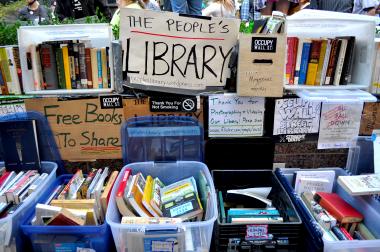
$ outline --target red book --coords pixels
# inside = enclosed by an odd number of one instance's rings
[[[7,171],[6,170],[0,178],[0,186],[2,186],[2,185],[8,177],[9,176],[11,172]]]
[[[298,47],[298,43],[299,39],[296,37],[289,37],[288,39],[287,37],[288,48],[287,55],[286,74],[287,83],[293,85],[294,83],[294,77],[296,62]]]
[[[94,88],[93,87],[92,73],[91,58],[91,49],[89,48],[85,48],[85,60],[87,79],[87,87],[90,89]]]
[[[363,215],[360,213],[349,204],[345,201],[337,194],[335,193],[317,192],[314,196],[314,200],[319,204],[335,218],[342,224],[346,223],[350,223],[361,222],[363,219]]]
[[[340,228],[340,229],[344,235],[348,240],[353,240],[353,237],[349,234],[345,228],[341,227]]]
[[[121,181],[117,192],[116,197],[123,197],[125,189],[125,188],[127,184],[128,179],[131,174],[131,172],[132,172],[130,168],[127,168],[124,173],[122,181]]]

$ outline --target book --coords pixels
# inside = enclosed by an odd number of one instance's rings
[[[107,65],[107,61],[106,48],[102,48],[100,49],[101,53],[101,59],[102,77],[102,88],[108,88],[108,80]]]
[[[336,65],[335,73],[334,78],[333,85],[339,85],[340,83],[343,67],[345,60],[346,53],[348,41],[348,39],[340,38],[339,40],[341,44],[340,47],[340,49],[338,55],[338,59]]]
[[[218,200],[220,211],[220,219],[221,223],[225,223],[227,221],[225,209],[224,204],[223,196],[222,191],[218,191]]]
[[[91,197],[95,199],[96,205],[97,205],[100,219],[101,222],[103,222],[105,217],[105,213],[103,210],[101,203],[101,196],[105,181],[109,174],[109,168],[107,167],[105,167],[91,195]]]
[[[78,44],[79,58],[79,72],[80,78],[81,88],[87,89],[88,87],[87,73],[86,62],[85,45],[84,43],[80,43]]]
[[[0,180],[0,191],[2,187],[4,185],[11,174],[13,172],[6,171],[1,175]]]
[[[127,224],[131,225],[142,224],[148,225],[155,224],[177,224],[182,222],[183,221],[179,218],[175,218],[155,217],[136,217],[124,216],[123,218],[122,216],[121,224]]]
[[[44,203],[45,204],[50,204],[53,199],[57,199],[58,197],[58,196],[64,188],[64,185],[58,185],[53,191],[49,197]]]
[[[328,40],[326,39],[322,39],[321,46],[320,55],[318,61],[318,65],[317,70],[316,77],[314,85],[318,86],[321,85],[321,81],[323,68],[326,54],[327,52],[327,48]]]
[[[57,47],[55,52],[56,54],[56,66],[57,70],[58,86],[59,89],[63,89],[66,87],[65,72],[63,58],[63,54],[62,49],[61,47]]]
[[[162,215],[155,211],[151,205],[151,200],[153,197],[154,190],[153,187],[153,179],[149,174],[146,179],[146,181],[143,195],[142,199],[142,203],[143,205],[149,212],[153,217],[161,217]]]
[[[375,240],[376,238],[366,226],[362,223],[358,223],[357,229],[358,231],[365,240]]]
[[[103,88],[103,74],[102,70],[103,72],[101,50],[99,49],[97,49],[97,61],[98,77],[98,88]]]
[[[99,88],[99,84],[98,69],[97,49],[93,48],[90,49],[91,55],[91,64],[92,76],[93,88]]]
[[[0,83],[1,93],[2,95],[6,95],[9,94],[7,85],[4,72],[2,67],[0,63]]]
[[[35,174],[30,175],[26,180],[21,183],[22,182],[17,183],[19,184],[16,188],[12,193],[12,200],[9,201],[14,202],[17,204],[20,204],[28,195],[28,190],[27,190],[32,183],[40,176],[38,173],[33,173]]]
[[[361,175],[343,176],[339,176],[337,180],[338,184],[346,191],[350,194],[355,196],[366,195],[376,194],[380,194],[380,174],[370,174],[368,175]]]
[[[349,36],[347,37],[343,37],[349,40],[348,41],[345,58],[343,66],[341,78],[339,82],[340,85],[346,85],[351,82],[352,76],[352,69],[354,61],[355,43],[355,37],[353,36]]]
[[[55,53],[53,49],[53,44],[43,43],[40,47],[40,52],[42,72],[43,74],[44,84],[43,88],[49,90],[58,88],[58,74],[57,70],[56,57]]]
[[[85,222],[83,219],[79,218],[73,214],[68,210],[64,208],[61,209],[61,210],[46,223],[46,225],[59,226],[68,226],[66,225],[75,226],[82,226],[86,223]]]
[[[107,182],[106,186],[105,186],[100,198],[104,214],[106,213],[109,200],[110,194],[119,173],[118,171],[113,171],[109,177]]]
[[[302,56],[303,44],[306,40],[307,39],[299,38],[297,48],[296,61],[294,77],[294,83],[295,85],[299,84],[300,71],[301,63]]]
[[[328,39],[327,41],[325,57],[324,60],[321,74],[320,85],[325,85],[327,71],[330,57],[331,53],[331,49],[332,41],[333,41],[332,39]]]
[[[190,221],[194,220],[201,221],[203,216],[203,208],[200,202],[198,194],[194,177],[190,177],[176,182],[172,184],[168,185],[161,189],[162,211],[164,217],[168,217],[173,218],[177,217],[182,219],[183,221],[190,220]]]
[[[332,85],[333,83],[335,72],[339,54],[341,42],[341,40],[337,39],[333,39],[331,45],[331,50],[330,57],[328,65],[326,74],[325,85]]]
[[[40,161],[37,133],[37,126],[35,120],[20,120],[16,121],[8,121],[0,122],[0,130],[1,142],[0,142],[6,169],[10,171],[33,170],[40,170],[41,166]]]
[[[111,77],[110,66],[109,47],[106,47],[106,62],[107,78],[107,87],[110,88],[111,88]]]
[[[93,219],[97,222],[95,223],[101,223],[98,209],[95,199],[87,199],[65,200],[61,200],[55,199],[50,202],[50,205],[69,209],[77,209],[81,210],[85,209],[89,209],[94,210],[91,212],[95,215]]]
[[[353,240],[352,236],[348,233],[346,229],[342,227],[340,227],[340,229],[345,237],[349,240]]]
[[[76,42],[75,41],[72,45],[73,50],[74,66],[76,87],[77,89],[81,89],[82,88],[81,81],[80,73],[79,58],[79,44]]]
[[[89,187],[88,188],[86,197],[87,199],[91,199],[91,194],[92,194],[94,189],[96,185],[99,180],[102,173],[102,169],[98,169],[93,180],[92,181]]]
[[[87,192],[90,185],[96,174],[97,170],[98,169],[93,168],[87,176],[79,189],[77,193],[77,198],[80,199],[86,199],[87,197]]]
[[[314,200],[324,208],[328,212],[342,224],[347,223],[361,222],[363,219],[363,215],[360,213],[345,201],[336,193],[317,192],[314,196]]]
[[[93,87],[93,81],[92,64],[92,56],[91,49],[89,48],[85,48],[85,60],[86,70],[87,84],[87,88],[92,89]]]
[[[47,173],[43,173],[29,186],[28,191],[29,196],[32,193],[37,190],[37,189],[41,184],[41,183],[47,179],[48,175]]]
[[[7,199],[5,193],[15,184],[21,179],[24,174],[24,172],[20,171],[22,172],[17,173],[17,175],[12,178],[2,189],[0,192],[0,202],[7,202]]]
[[[115,197],[116,203],[117,206],[122,216],[135,216],[135,215],[129,208],[126,201],[124,199],[124,195],[128,193],[127,184],[129,184],[132,182],[131,169],[127,168],[124,173],[123,177],[120,183]]]
[[[71,89],[76,89],[77,87],[76,70],[75,60],[74,45],[72,42],[69,42],[68,45],[68,52],[69,62],[70,68],[69,66],[70,73],[71,85]]]
[[[348,239],[341,230],[338,226],[335,226],[331,228],[332,231],[339,240],[348,240]]]
[[[4,49],[6,49],[6,53],[7,55],[9,68],[12,81],[11,85],[8,86],[9,92],[9,93],[14,94],[21,94],[21,87],[20,82],[18,77],[17,62],[16,63],[17,56],[16,54],[16,58],[14,52],[15,47],[12,46],[11,47],[9,46]]]
[[[286,74],[287,74],[287,83],[293,85],[294,83],[294,77],[296,64],[297,58],[298,43],[299,39],[296,37],[291,37],[287,39],[290,39],[288,43],[288,58]]]
[[[311,46],[310,53],[310,57],[307,69],[306,85],[315,85],[318,68],[320,55],[321,53],[322,40],[313,40]]]
[[[41,70],[40,63],[40,57],[38,52],[37,51],[37,46],[33,44],[29,47],[30,54],[31,66],[31,67],[33,75],[34,87],[34,88],[36,91],[41,90],[42,81],[40,75],[40,68]]]
[[[68,51],[68,45],[66,44],[61,44],[62,54],[62,58],[64,70],[65,81],[65,85],[64,87],[69,90],[72,89],[71,80],[71,72],[70,65],[71,65],[69,56]]]
[[[83,175],[82,170],[78,169],[71,179],[69,181],[65,186],[63,190],[58,197],[58,199],[76,199],[77,191],[81,185],[83,183],[84,179]]]
[[[9,64],[9,60],[7,55],[6,48],[4,47],[0,47],[0,64],[2,68],[3,72],[3,80],[5,81],[8,88],[8,92],[11,92],[13,84],[12,83],[12,77]]]
[[[310,185],[311,187],[313,182],[314,186],[315,190],[313,191],[317,191],[332,192],[333,187],[335,178],[335,171],[331,170],[319,171],[310,171],[304,170],[306,171],[296,171],[295,181],[294,184],[294,188],[295,192],[299,194],[305,191],[305,186]],[[304,180],[303,187],[304,188],[300,188],[301,184],[300,180]],[[326,181],[327,179],[328,183],[327,185]],[[322,183],[319,186],[318,183]],[[316,190],[318,189],[316,188],[320,189],[322,190]]]
[[[161,205],[162,205],[161,198],[161,189],[166,186],[162,183],[162,181],[157,177],[153,180],[152,193],[152,197],[150,201],[150,204],[153,209],[157,212],[159,216],[160,216],[164,215],[162,214]]]
[[[128,194],[127,199],[129,203],[137,214],[141,217],[153,217],[149,212],[144,206],[142,203],[143,194],[144,194],[145,183],[146,183],[145,179],[142,174],[143,173],[137,173],[135,179],[131,185],[131,190]]]
[[[312,41],[307,39],[303,42],[302,49],[301,63],[300,68],[298,84],[300,85],[306,83],[306,79],[307,73],[308,64],[310,56],[311,45]]]
[[[232,224],[243,224],[241,223],[248,224],[267,224],[282,223],[284,218],[276,216],[277,217],[273,216],[271,217],[252,217],[246,218],[242,217],[236,218],[232,218],[231,221]]]
[[[299,195],[300,194],[303,192],[314,192],[318,191],[331,192],[331,183],[330,181],[326,179],[316,178],[300,178],[298,184],[298,190],[296,191]]]
[[[270,217],[280,217],[280,214],[277,209],[262,209],[242,208],[230,208],[227,212],[227,222],[231,222],[233,217],[234,218],[251,218]]]
[[[11,202],[15,202],[14,194],[18,191],[19,191],[22,186],[27,183],[30,178],[34,176],[37,172],[36,170],[30,170],[23,174],[21,178],[8,189],[5,193],[6,199],[8,203]]]

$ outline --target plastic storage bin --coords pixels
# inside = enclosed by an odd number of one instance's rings
[[[36,191],[27,198],[13,214],[4,218],[0,219],[0,251],[26,251],[27,247],[22,235],[21,228],[20,230],[19,226],[32,210],[37,202],[41,199],[41,195],[45,188],[51,185],[54,181],[56,177],[57,164],[50,162],[41,161],[41,170],[40,172],[49,174],[46,180],[40,185]],[[0,162],[0,167],[4,166],[4,163]]]
[[[206,165],[197,161],[202,160],[203,156],[203,132],[197,121],[190,118],[180,117],[144,117],[129,120],[123,125],[122,132],[124,162],[128,163],[131,161],[151,161],[149,162],[140,162],[127,164],[121,172],[112,191],[106,217],[107,222],[111,227],[117,251],[133,251],[128,240],[137,235],[144,236],[145,233],[158,231],[164,229],[168,229],[177,230],[177,234],[184,231],[185,241],[185,247],[182,251],[209,251],[210,247],[214,223],[217,217],[216,200],[214,186],[211,176]],[[116,205],[115,196],[124,172],[127,167],[132,169],[132,173],[142,172],[144,176],[150,175],[153,177],[158,177],[166,184],[170,183],[192,176],[197,179],[199,171],[203,171],[211,190],[211,205],[207,210],[207,219],[203,221],[189,222],[185,222],[175,225],[128,225],[120,224],[121,216]],[[193,160],[191,161],[177,161],[179,160]]]
[[[97,226],[33,226],[30,224],[35,214],[35,208],[28,213],[28,216],[22,224],[21,228],[23,232],[30,240],[34,251],[58,251],[73,252],[78,251],[79,248],[88,248],[93,249],[97,252],[114,251],[114,246],[109,226],[105,223]],[[55,181],[44,193],[36,203],[45,203],[56,187],[66,182],[68,182],[73,175],[63,175],[58,177]]]
[[[328,252],[363,252],[376,252],[380,251],[380,239],[374,240],[363,240],[331,241],[327,240],[325,236],[301,199],[295,192],[292,183],[296,171],[301,170],[296,168],[285,168],[275,170],[275,173],[287,191],[297,208],[308,231],[308,235],[306,240],[309,244],[308,245],[307,251],[320,251],[322,250]],[[380,238],[380,202],[369,196],[351,196],[335,181],[333,191],[341,196],[348,203],[364,215],[364,223],[375,236]],[[336,174],[336,178],[341,175],[348,175],[346,171],[340,168],[323,168],[310,170],[334,170]]]
[[[272,139],[265,137],[251,139],[212,139],[207,142],[206,147],[206,163],[212,171],[212,175],[214,180],[215,188],[222,192],[224,200],[226,191],[232,189],[242,189],[252,187],[272,187],[269,197],[272,201],[272,203],[279,211],[284,220],[284,223],[267,224],[267,234],[273,235],[273,239],[255,239],[253,240],[246,236],[249,230],[255,230],[256,225],[223,223],[219,217],[214,230],[215,251],[227,251],[231,252],[238,251],[299,251],[302,238],[302,223],[294,205],[283,187],[274,175],[272,171],[274,148],[274,144]],[[248,246],[251,250],[245,250]]]

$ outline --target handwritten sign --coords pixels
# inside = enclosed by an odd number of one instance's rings
[[[54,135],[63,160],[81,160],[110,159],[121,158],[121,148],[120,129],[124,119],[122,108],[102,109],[98,98],[90,99],[72,100],[60,101],[55,98],[47,98],[43,99],[31,99],[24,101],[28,111],[34,110],[42,113],[47,117]]]
[[[237,91],[238,95],[245,96],[276,97],[282,97],[283,91],[284,77],[285,55],[286,35],[282,34],[272,34],[265,37],[259,36],[242,34],[239,38],[239,51],[237,75]]]
[[[126,119],[139,116],[190,116],[196,119],[202,123],[203,123],[203,100],[204,99],[200,98],[200,105],[195,112],[151,112],[150,109],[150,98],[143,98],[141,99],[125,99],[123,100],[124,106],[124,116]]]
[[[26,111],[24,101],[21,99],[18,99],[14,100],[4,100],[0,101],[0,115],[3,115],[13,113],[24,112]]]
[[[121,21],[120,36],[124,52],[123,69],[130,79],[130,83],[139,84],[149,87],[159,87],[195,90],[204,90],[208,86],[224,86],[230,73],[228,64],[233,48],[237,42],[239,21],[235,19],[211,18],[212,19],[191,18],[180,16],[176,13],[162,12],[122,8],[120,12]]]
[[[280,99],[276,100],[274,120],[274,124],[273,135],[288,134],[300,134],[317,133],[318,131],[320,115],[321,103],[316,102],[312,102],[298,98],[292,99]]]
[[[241,97],[233,95],[215,95],[209,97],[209,137],[231,137],[262,136],[263,132],[263,122],[265,107],[264,98],[252,97]]]
[[[363,107],[363,103],[343,104],[324,103],[322,107],[322,111],[320,127],[320,132],[318,142],[318,149],[339,148],[349,148],[353,139],[358,136],[360,124],[360,120]]]
[[[360,130],[360,135],[371,135],[373,130],[375,129],[379,129],[380,127],[380,103],[376,102],[373,103],[365,103],[361,119]]]

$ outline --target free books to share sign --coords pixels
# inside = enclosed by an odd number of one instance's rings
[[[120,36],[125,53],[123,60],[123,69],[130,79],[130,83],[159,87],[194,90],[204,90],[208,87],[224,86],[230,74],[228,65],[233,49],[237,42],[239,24],[237,19],[231,19],[213,18],[209,19],[184,17],[175,13],[163,12],[156,12],[147,10],[127,9],[122,8],[121,15]]]

